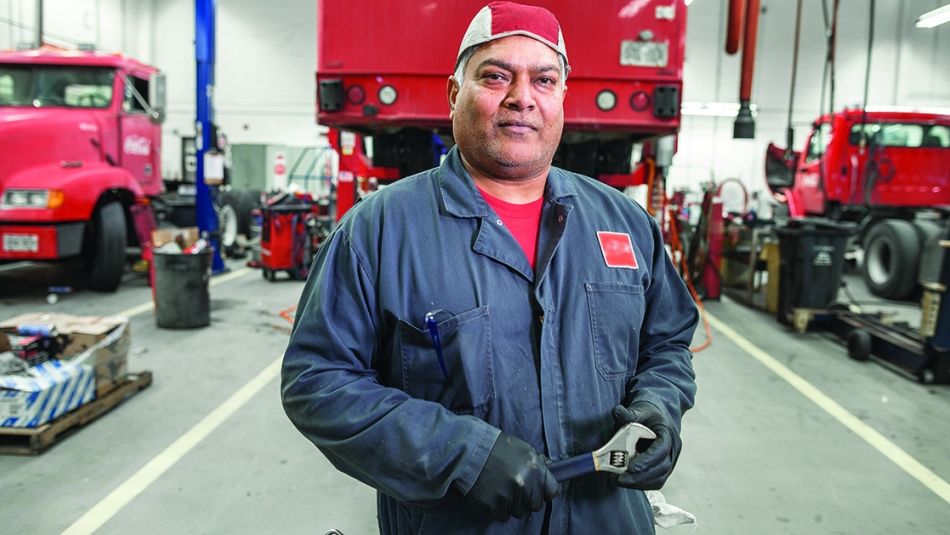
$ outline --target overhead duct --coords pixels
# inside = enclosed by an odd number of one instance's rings
[[[760,8],[760,0],[746,0],[745,5],[745,16],[744,33],[742,41],[742,71],[740,85],[740,106],[734,126],[733,139],[752,139],[755,135],[755,122],[751,109],[751,95],[758,24]],[[742,3],[738,0],[731,0],[731,4]],[[730,8],[730,19],[735,10]]]
[[[746,7],[745,0],[730,0],[729,7],[727,33],[727,38],[725,48],[727,54],[732,55],[736,54],[739,49],[742,39],[744,16]]]

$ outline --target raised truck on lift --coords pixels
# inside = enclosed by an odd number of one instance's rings
[[[336,213],[338,219],[373,182],[392,180],[430,168],[437,164],[443,148],[452,144],[446,84],[453,67],[460,39],[473,15],[485,4],[485,0],[440,0],[380,3],[367,0],[318,0],[317,122],[330,128],[329,139],[340,155]],[[563,138],[553,164],[620,187],[647,183],[661,197],[664,167],[669,165],[679,128],[687,9],[684,0],[608,0],[592,5],[565,0],[544,3],[562,22],[572,69],[567,81]],[[641,146],[639,161],[632,162],[634,145]],[[372,137],[371,151],[363,136]]]
[[[787,205],[790,218],[817,216],[860,223],[858,238],[864,249],[863,277],[871,292],[883,298],[902,299],[909,297],[916,291],[921,260],[934,245],[950,214],[950,114],[918,111],[883,111],[854,108],[822,116],[814,122],[803,151],[789,151],[770,145],[766,161],[768,183],[776,197]]]
[[[0,220],[0,262],[56,260],[81,256],[91,289],[109,291],[118,288],[125,266],[127,247],[147,244],[156,222],[151,202],[164,192],[161,170],[161,126],[164,106],[164,75],[155,68],[121,55],[46,47],[35,50],[0,52]]]

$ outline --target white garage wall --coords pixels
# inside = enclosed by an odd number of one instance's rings
[[[316,5],[316,0],[283,0],[279,3],[250,0],[217,0],[216,121],[234,143],[268,143],[292,145],[312,145],[317,143],[319,131],[314,118],[314,96]],[[176,177],[180,167],[180,137],[193,135],[195,91],[194,32],[194,0],[46,0],[44,9],[46,42],[67,46],[93,42],[102,50],[121,52],[158,67],[166,73],[169,114],[164,127],[163,174]],[[15,48],[18,43],[32,41],[35,2],[31,0],[0,0],[0,47]]]
[[[217,120],[234,143],[312,144],[317,140],[319,129],[314,123],[314,96],[316,0],[285,0],[275,3],[252,0],[217,0]],[[194,108],[194,0],[45,0],[46,40],[58,44],[96,43],[105,50],[121,51],[162,68],[168,75],[169,114],[165,129],[165,175],[178,172],[179,135],[192,135]],[[752,189],[764,189],[763,160],[768,140],[784,144],[795,11],[795,0],[764,0],[752,98],[758,109],[756,140],[732,140],[733,117],[685,116],[670,181],[672,187],[694,187],[701,181],[738,177]],[[913,25],[918,15],[942,4],[945,0],[878,0],[869,104],[950,107],[950,24],[931,30],[917,30]],[[740,56],[725,56],[723,48],[728,0],[695,0],[689,8],[684,102],[738,102]],[[843,0],[839,17],[836,107],[862,102],[869,5],[868,0]],[[817,116],[825,45],[820,0],[805,0],[794,122],[800,125],[795,144],[800,149],[809,123]],[[13,47],[32,38],[34,0],[0,0],[0,47]]]
[[[697,181],[737,177],[753,190],[764,190],[764,151],[770,140],[784,147],[789,97],[796,2],[792,0],[763,0],[752,94],[752,101],[758,108],[755,140],[732,140],[733,117],[685,116],[670,180],[671,187],[695,186]],[[931,30],[915,29],[914,23],[920,14],[943,4],[946,0],[877,0],[869,96],[869,105],[934,106],[950,108],[950,27],[946,25]],[[687,55],[684,85],[684,102],[738,102],[741,55],[726,56],[724,52],[725,30],[728,0],[694,0],[688,11]],[[824,25],[820,0],[804,0],[801,41],[793,120],[797,125],[795,147],[802,148],[808,125],[818,116],[825,48]],[[870,1],[865,0],[842,0],[839,13],[835,104],[837,110],[846,105],[860,105],[863,99]]]

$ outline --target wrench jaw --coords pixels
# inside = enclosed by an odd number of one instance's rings
[[[648,428],[638,423],[630,423],[625,425],[602,447],[591,453],[596,471],[618,474],[625,473],[630,462],[636,454],[636,442],[642,438],[655,439],[657,435]]]

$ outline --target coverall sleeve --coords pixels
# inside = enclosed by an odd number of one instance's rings
[[[500,431],[475,417],[456,415],[439,404],[409,397],[403,390],[382,385],[373,366],[390,334],[383,332],[374,280],[359,257],[346,234],[340,228],[321,248],[301,298],[291,339],[283,359],[282,376],[282,401],[286,413],[301,433],[315,444],[339,470],[401,501],[417,504],[426,504],[444,497],[452,485],[465,495],[475,482]]]
[[[645,294],[646,308],[641,331],[637,372],[628,384],[628,404],[637,401],[648,401],[667,413],[679,430],[682,415],[693,405],[696,391],[695,378],[692,366],[692,354],[689,348],[698,319],[697,309],[687,289],[665,249],[659,227],[654,220],[650,218],[654,246],[651,271],[652,279]]]

